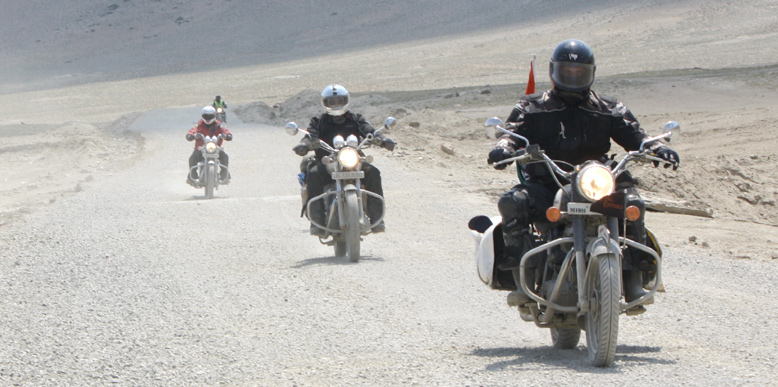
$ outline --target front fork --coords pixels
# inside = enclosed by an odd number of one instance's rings
[[[598,266],[598,262],[590,262],[597,259],[597,255],[592,255],[587,266],[586,257],[586,250],[588,246],[585,237],[585,219],[581,216],[576,216],[573,220],[574,250],[575,254],[578,296],[579,316],[589,311],[590,309],[589,299],[587,297],[587,281],[591,270],[596,270]],[[614,217],[607,217],[607,227],[600,227],[597,238],[605,243],[605,246],[610,246],[613,234],[618,237],[618,219]],[[621,253],[619,249],[615,252],[621,262]],[[589,244],[598,243],[597,241],[593,241]],[[623,280],[619,277],[619,284]],[[619,273],[621,278],[621,269]]]
[[[341,230],[345,230],[347,226],[347,221],[345,211],[340,210],[346,207],[345,204],[345,195],[346,191],[343,186],[343,180],[335,180],[336,186],[336,199],[339,207],[338,216],[339,224]],[[350,188],[347,186],[352,184],[357,192],[358,207],[360,210],[360,223],[365,225],[364,217],[365,219],[365,213],[363,205],[363,200],[362,196],[361,183],[360,179],[356,179],[351,183],[346,184],[346,188]],[[347,189],[350,191],[353,189]]]

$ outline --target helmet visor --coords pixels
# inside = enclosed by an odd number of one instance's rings
[[[552,62],[551,69],[551,77],[557,89],[568,91],[583,91],[589,89],[593,82],[595,66],[591,64],[587,64],[571,62]]]
[[[203,114],[202,116],[203,120],[204,120],[209,123],[211,122],[215,119],[215,115],[213,114]]]
[[[348,104],[348,96],[332,96],[324,99],[323,103],[325,107],[335,110],[339,110]]]

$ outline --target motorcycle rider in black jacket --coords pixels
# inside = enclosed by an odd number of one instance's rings
[[[556,47],[551,57],[549,68],[552,90],[525,95],[512,110],[506,124],[510,130],[528,139],[531,144],[538,144],[551,159],[564,161],[576,165],[588,160],[605,160],[611,139],[628,151],[639,149],[641,143],[647,136],[630,110],[617,99],[599,95],[591,90],[596,68],[593,52],[587,44],[578,40],[565,40]],[[503,257],[497,263],[498,269],[512,271],[515,282],[519,284],[519,265],[522,256],[533,247],[529,231],[529,224],[545,218],[545,210],[552,205],[558,187],[544,164],[529,164],[523,171],[526,180],[505,193],[498,201],[498,208],[503,220],[502,227],[505,246]],[[507,134],[502,136],[488,156],[489,164],[509,158],[518,149],[524,146]],[[642,281],[637,270],[624,270],[625,299],[629,302],[643,295]],[[672,166],[676,170],[680,161],[677,153],[662,143],[656,142],[649,147],[655,155],[667,161],[665,168]],[[644,214],[645,204],[635,191],[632,178],[625,174],[617,183],[627,180],[629,205],[637,205]],[[628,225],[628,233],[633,233],[636,241],[645,244],[644,220],[642,214],[640,219]],[[519,288],[508,296],[520,305],[531,300]],[[538,262],[527,262],[526,267],[530,269]],[[501,164],[494,168],[503,169],[509,164]],[[535,270],[526,270],[527,275],[534,275]]]
[[[322,102],[326,112],[319,116],[311,119],[307,129],[311,136],[303,138],[300,143],[293,148],[294,152],[302,156],[315,149],[315,158],[308,166],[305,178],[309,200],[323,193],[325,186],[333,182],[331,176],[326,167],[320,160],[329,153],[315,146],[320,138],[333,147],[333,138],[339,135],[346,139],[349,135],[356,135],[361,141],[367,134],[372,133],[383,148],[392,151],[396,143],[379,132],[375,134],[375,130],[371,125],[361,114],[354,113],[348,110],[349,96],[348,92],[343,86],[336,84],[326,86],[321,94]],[[367,190],[383,196],[380,170],[368,162],[362,162],[362,169],[366,175],[361,182]],[[311,212],[308,217],[320,224],[326,224],[323,201],[317,200],[311,204]],[[383,215],[383,207],[379,200],[368,196],[367,203],[367,214],[370,219],[377,219]],[[325,231],[311,223],[310,231],[312,235],[323,236]],[[385,232],[385,225],[383,221],[371,229],[373,233]]]

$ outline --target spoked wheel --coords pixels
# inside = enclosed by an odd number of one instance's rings
[[[207,178],[205,190],[205,195],[207,199],[212,199],[214,195],[214,191],[216,183],[216,166],[212,164],[207,166],[207,171],[206,176]]]
[[[618,259],[614,254],[604,254],[591,261],[598,266],[590,268],[586,286],[586,291],[590,309],[585,318],[587,346],[589,358],[593,365],[600,367],[605,366],[610,366],[613,362],[617,346],[619,307],[619,300],[621,293]]]
[[[581,334],[581,328],[563,328],[551,327],[551,334],[553,347],[559,349],[571,349],[576,348],[579,342]]]
[[[347,255],[350,262],[358,262],[360,255],[360,244],[361,240],[360,223],[360,217],[359,204],[356,191],[347,191],[345,197],[347,226],[345,232],[345,242],[347,250]]]

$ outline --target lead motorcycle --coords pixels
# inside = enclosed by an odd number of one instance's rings
[[[218,145],[218,141],[226,137],[223,133],[216,136],[206,136],[201,133],[196,133],[195,138],[204,140],[204,144],[198,148],[202,153],[203,157],[203,161],[201,161],[190,169],[190,184],[196,188],[204,188],[205,198],[212,199],[214,195],[214,190],[218,189],[219,185],[229,184],[230,176],[228,168],[220,163],[219,156],[223,148]],[[221,179],[222,170],[226,170],[225,179]],[[192,178],[197,175],[197,178]]]
[[[572,349],[578,345],[582,329],[586,332],[587,352],[591,363],[596,366],[612,365],[616,350],[620,314],[635,315],[645,312],[645,305],[653,303],[654,293],[664,291],[661,280],[662,252],[653,234],[646,228],[644,238],[629,234],[627,223],[640,219],[644,210],[631,203],[628,189],[634,189],[636,182],[627,172],[628,163],[639,161],[666,162],[652,155],[647,146],[656,141],[669,138],[680,129],[676,122],[670,121],[664,126],[664,134],[644,140],[638,151],[630,151],[617,162],[614,158],[606,162],[590,161],[574,166],[550,159],[537,145],[532,145],[523,137],[505,129],[502,121],[495,117],[486,121],[484,125],[523,140],[527,145],[511,158],[499,162],[494,165],[516,161],[520,164],[543,163],[549,168],[559,188],[553,206],[546,211],[546,220],[531,224],[534,246],[521,259],[519,269],[520,283],[516,284],[511,272],[498,270],[495,265],[504,250],[501,217],[477,216],[470,220],[469,227],[476,242],[476,264],[480,279],[493,289],[510,290],[519,287],[532,300],[522,305],[508,298],[509,305],[518,307],[522,319],[542,328],[550,328],[553,347],[561,349]],[[629,302],[622,301],[622,271],[626,268],[639,271],[643,288],[648,292]],[[634,239],[645,239],[646,244],[639,243]]]
[[[305,214],[311,213],[311,203],[319,200],[324,202],[326,224],[320,224],[309,218],[312,223],[325,231],[325,235],[318,238],[322,244],[334,247],[336,257],[347,256],[350,262],[356,262],[360,259],[361,236],[370,234],[372,229],[383,220],[383,216],[376,219],[369,219],[366,214],[367,196],[379,199],[381,206],[385,206],[384,197],[375,193],[362,189],[360,180],[366,175],[361,169],[363,162],[372,163],[374,157],[363,155],[362,151],[375,142],[376,138],[370,132],[360,143],[357,136],[351,135],[345,139],[341,136],[334,137],[332,146],[319,139],[316,147],[326,150],[330,154],[322,159],[334,182],[325,187],[324,194],[308,199],[305,187],[301,190]],[[296,123],[290,122],[286,124],[286,132],[294,137],[299,131],[310,138],[310,133],[298,127]],[[381,128],[377,129],[375,133],[388,129],[396,124],[394,117],[388,117]],[[300,179],[300,184],[304,186],[304,179]]]

